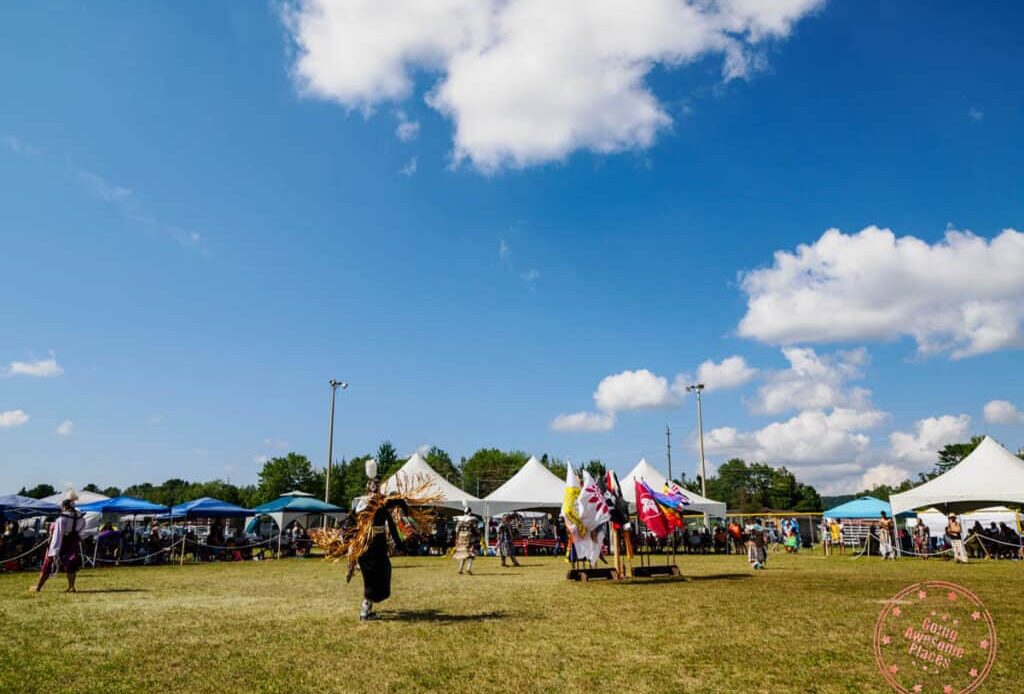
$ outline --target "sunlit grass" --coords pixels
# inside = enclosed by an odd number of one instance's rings
[[[556,558],[525,558],[521,569],[502,569],[497,559],[478,559],[474,576],[458,576],[453,561],[435,558],[395,558],[393,597],[379,606],[383,621],[361,625],[356,619],[362,588],[358,575],[346,587],[341,567],[314,560],[107,569],[82,573],[77,595],[63,595],[63,577],[57,577],[36,597],[26,592],[33,575],[0,575],[0,613],[5,632],[0,642],[0,691],[125,691],[396,692],[432,690],[459,692],[792,692],[889,691],[874,667],[871,649],[872,627],[883,600],[912,582],[930,579],[954,580],[976,592],[993,614],[1000,635],[1000,655],[983,691],[1024,691],[1021,650],[1024,627],[1020,562],[980,562],[966,566],[909,560],[884,564],[878,559],[821,558],[804,553],[798,556],[771,555],[768,571],[751,572],[742,557],[680,557],[685,580],[574,583],[565,580],[566,563]]]

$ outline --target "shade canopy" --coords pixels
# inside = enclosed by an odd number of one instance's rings
[[[398,490],[399,481],[406,488],[411,487],[418,480],[427,480],[429,484],[428,494],[439,494],[441,498],[437,505],[443,507],[458,510],[462,510],[464,501],[477,507],[473,510],[482,511],[482,500],[460,489],[448,481],[430,467],[418,452],[412,455],[406,463],[390,477],[386,481],[383,487],[384,493],[392,493]]]
[[[862,496],[839,505],[825,511],[822,515],[827,518],[846,519],[878,519],[882,510],[889,516],[893,515],[890,503],[871,496]],[[907,517],[915,515],[911,513],[902,513],[899,517]]]
[[[496,515],[518,510],[545,508],[561,508],[564,497],[565,482],[550,471],[534,457],[531,457],[513,476],[484,499],[486,515]]]
[[[0,511],[6,519],[13,519],[54,514],[61,512],[58,504],[49,501],[17,495],[0,496]]]
[[[208,497],[204,497],[173,506],[169,515],[173,518],[223,518],[247,516],[252,514],[251,510],[220,500]]]
[[[169,507],[134,497],[126,496],[120,496],[88,503],[78,506],[79,510],[86,513],[95,513],[125,515],[153,515],[168,512]]]
[[[338,519],[343,516],[344,511],[341,507],[321,501],[307,495],[292,493],[278,498],[254,508],[251,512],[257,516],[264,515],[273,519],[277,524],[279,531],[283,530],[294,522],[304,525],[309,517],[323,515]],[[247,527],[252,527],[250,522]]]
[[[84,517],[85,526],[80,535],[84,538],[91,537],[97,534],[100,526],[102,514],[94,512],[92,513],[84,513]],[[78,497],[76,503],[80,509],[81,505],[87,504],[98,501],[108,500],[110,497],[99,493],[82,490],[75,493]],[[62,492],[43,498],[43,500],[58,504],[68,497],[69,492]]]
[[[344,512],[341,507],[307,496],[301,496],[285,495],[271,501],[258,506],[250,511],[255,514],[268,514],[278,511],[286,511],[318,514]]]
[[[635,511],[635,481],[644,481],[654,490],[660,492],[668,479],[643,458],[642,458],[630,472],[620,480],[623,496],[630,505],[631,511]],[[705,513],[711,516],[722,518],[726,517],[726,504],[722,502],[711,500],[688,490],[684,490],[685,496],[690,500],[690,504],[685,507],[687,512]]]
[[[938,477],[905,492],[891,495],[890,500],[893,511],[897,513],[917,509],[935,508],[946,513],[960,513],[993,506],[1003,505],[1019,508],[1024,502],[1024,462],[990,437],[986,436],[973,452],[952,468]]]

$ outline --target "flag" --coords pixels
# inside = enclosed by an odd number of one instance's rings
[[[638,517],[657,538],[666,538],[670,533],[668,522],[661,508],[653,496],[649,487],[640,480],[635,480],[636,501]]]
[[[593,567],[598,561],[603,544],[605,531],[603,526],[609,520],[609,510],[602,493],[590,473],[584,469],[582,487],[575,501],[575,511],[580,524],[573,540],[577,555],[581,558],[587,559]]]
[[[628,505],[623,496],[620,483],[615,472],[611,470],[607,470],[605,477],[605,497],[611,515],[610,519],[614,528],[618,530],[623,526],[629,524],[629,516]]]
[[[690,505],[693,499],[689,496],[689,492],[680,487],[676,482],[666,482],[665,487],[665,492],[668,494],[680,497],[684,505]]]
[[[588,471],[584,470],[582,488],[580,493],[577,497],[575,504],[577,514],[584,526],[589,529],[594,529],[607,522],[610,517],[610,512],[607,504],[597,484]]]
[[[581,490],[579,480],[570,463],[567,467],[566,478],[566,483],[561,514],[565,522],[568,533],[571,537],[576,535],[578,531],[577,529],[582,527],[582,523],[575,509],[576,502]]]

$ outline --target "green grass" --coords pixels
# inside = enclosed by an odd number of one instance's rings
[[[527,558],[520,569],[502,569],[496,559],[478,559],[475,576],[457,576],[451,559],[396,557],[392,598],[379,606],[383,621],[362,625],[355,620],[362,591],[359,575],[346,587],[341,567],[314,560],[106,569],[81,573],[78,595],[63,595],[64,577],[55,577],[41,595],[26,593],[34,575],[0,575],[0,691],[31,691],[348,692],[402,692],[432,690],[459,692],[889,692],[875,667],[871,649],[873,624],[884,600],[908,584],[927,579],[953,580],[976,592],[994,616],[1001,640],[998,660],[982,691],[1024,691],[1021,651],[1024,614],[1021,563],[1001,561],[958,566],[936,561],[823,558],[805,553],[798,556],[771,555],[768,571],[751,572],[742,557],[680,557],[685,581],[567,582],[563,560]]]

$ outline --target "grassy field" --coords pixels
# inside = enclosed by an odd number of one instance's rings
[[[452,560],[395,558],[393,598],[379,606],[383,621],[362,625],[356,619],[362,580],[345,585],[341,568],[316,560],[105,569],[81,574],[78,595],[63,595],[63,577],[56,577],[41,595],[29,595],[33,575],[0,575],[0,691],[35,691],[344,692],[398,692],[440,690],[455,692],[890,692],[875,667],[871,651],[873,625],[884,600],[912,582],[933,579],[955,580],[975,592],[991,611],[999,631],[1000,649],[994,669],[981,691],[1024,692],[1021,646],[1024,633],[1024,565],[1018,562],[980,562],[963,567],[936,561],[822,558],[805,553],[798,556],[772,555],[768,570],[752,573],[741,557],[680,557],[684,580],[573,583],[565,580],[563,560],[526,558],[521,569],[502,569],[496,559],[478,559],[475,576],[457,576]]]

